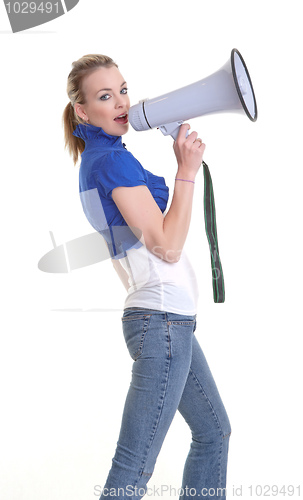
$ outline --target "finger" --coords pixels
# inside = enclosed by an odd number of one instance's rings
[[[196,137],[198,138],[194,141],[193,146],[198,149],[202,146],[200,145],[203,144],[201,139],[198,137]]]
[[[201,150],[203,154],[204,152],[206,147],[205,143],[201,143],[199,147],[198,148],[200,152]]]
[[[193,131],[194,132],[190,132],[192,133],[188,135],[187,139],[189,142],[194,143],[196,140],[198,135],[197,132]]]
[[[187,123],[183,123],[179,128],[178,139],[182,139],[185,140],[186,138],[187,133],[190,128],[190,125]]]
[[[200,138],[197,138],[194,143],[193,146],[195,149],[200,151],[204,151],[204,150],[206,146],[205,145]]]

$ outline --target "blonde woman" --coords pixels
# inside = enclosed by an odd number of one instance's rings
[[[81,153],[79,178],[80,194],[84,211],[92,226],[103,235],[108,245],[114,266],[127,290],[122,322],[124,338],[131,357],[134,361],[131,382],[125,404],[119,438],[108,476],[100,498],[141,498],[145,493],[164,439],[177,409],[181,413],[192,432],[192,441],[186,462],[180,492],[180,498],[226,498],[226,476],[230,423],[211,373],[195,335],[198,291],[194,272],[183,249],[189,229],[196,176],[201,166],[205,146],[195,131],[186,136],[189,125],[184,123],[174,144],[177,169],[173,195],[169,210],[165,214],[169,193],[164,179],[149,172],[135,159],[122,142],[122,136],[129,130],[128,113],[130,105],[126,81],[111,57],[91,53],[73,63],[73,68],[68,77],[67,93],[70,100],[63,113],[65,142],[76,164]]]

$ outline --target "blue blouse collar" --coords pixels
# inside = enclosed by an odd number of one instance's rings
[[[121,136],[116,136],[110,135],[103,131],[102,127],[97,127],[91,124],[78,124],[76,128],[73,133],[73,135],[82,139],[86,142],[85,143],[93,141],[99,141],[102,145],[106,145],[118,147],[120,146],[123,147]]]

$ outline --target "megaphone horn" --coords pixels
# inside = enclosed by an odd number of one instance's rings
[[[243,58],[237,49],[233,49],[229,60],[218,71],[203,79],[174,91],[162,95],[152,99],[148,99],[140,102],[129,109],[129,120],[133,128],[137,131],[147,130],[156,127],[160,128],[164,135],[170,135],[176,139],[180,125],[186,120],[208,114],[227,112],[246,114],[251,121],[257,121],[257,106],[254,92],[250,76]]]

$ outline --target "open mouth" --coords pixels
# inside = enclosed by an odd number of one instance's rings
[[[129,114],[126,113],[122,114],[115,118],[114,121],[118,122],[116,123],[124,124],[128,123],[128,115]]]

